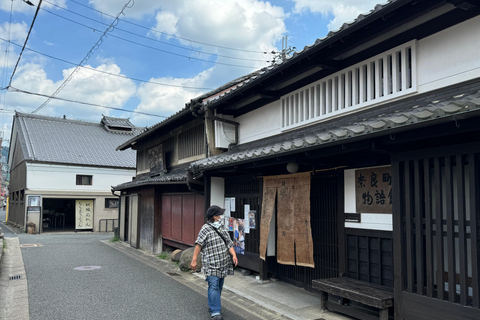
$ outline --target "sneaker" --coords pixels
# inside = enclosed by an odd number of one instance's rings
[[[221,314],[217,314],[219,315],[214,315],[210,318],[212,319],[217,320],[223,320],[223,318]]]

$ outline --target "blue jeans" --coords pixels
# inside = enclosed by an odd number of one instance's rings
[[[221,294],[223,287],[224,282],[224,278],[220,278],[216,276],[209,276],[205,279],[208,283],[208,303],[210,312],[212,316],[216,315],[221,313]]]

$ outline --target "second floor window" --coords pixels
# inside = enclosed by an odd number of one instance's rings
[[[76,185],[92,185],[92,176],[90,175],[77,175],[76,178]]]

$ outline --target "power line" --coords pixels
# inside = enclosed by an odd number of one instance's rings
[[[2,80],[2,85],[5,84],[6,86],[7,78],[8,78],[7,71],[8,61],[10,49],[11,31],[12,22],[13,10],[13,1],[11,1],[10,15],[9,17],[8,38],[8,42],[5,47],[5,55],[3,71]],[[5,114],[4,109],[5,111],[6,103],[6,92],[2,92],[0,95],[1,104],[3,105],[3,109],[0,109],[0,110],[2,114],[2,129],[1,134],[2,132],[2,137],[4,136],[4,132],[5,126],[4,127]],[[0,144],[0,149],[1,147],[1,142]]]
[[[101,105],[90,103],[79,101],[51,96],[47,95],[28,91],[9,86],[8,89],[9,92],[15,92],[38,96],[48,98],[49,100],[53,99],[68,102],[97,107],[103,108],[120,111],[139,114],[150,116],[165,118],[167,118],[166,116],[162,116],[160,115],[147,113],[138,111],[134,111],[126,109],[113,107],[109,107]]]
[[[129,3],[135,0],[129,0],[123,7],[121,11],[117,15],[113,22],[110,25],[103,33],[99,40],[95,44],[89,51],[85,57],[74,70],[69,76],[52,95],[52,96],[48,98],[45,102],[31,113],[36,113],[41,109],[57,94],[63,89],[78,71],[80,66],[89,59],[91,54],[93,50],[97,49],[103,42],[103,38],[105,37],[106,33],[110,31],[115,24],[118,23],[118,18],[128,6],[129,9]],[[37,12],[39,8],[38,6]]]
[[[230,59],[258,62],[268,63],[271,61],[256,59],[244,58],[225,55],[198,50],[180,45],[178,45],[145,36],[115,26],[114,29],[131,35],[166,45],[184,50],[191,51],[198,53],[220,57]],[[70,13],[88,20],[104,25],[107,25],[102,22],[92,18],[62,7],[55,4],[51,2],[43,0],[53,6]],[[96,31],[96,29],[76,21],[50,11],[48,9],[42,8],[42,10],[58,17],[80,25],[91,30]],[[263,54],[268,54],[267,52],[263,52]]]
[[[218,65],[222,65],[236,67],[252,69],[253,68],[261,68],[261,66],[249,66],[218,62],[205,59],[197,58],[173,52],[154,47],[131,40],[127,39],[111,34],[109,36],[126,42],[140,46],[157,51],[180,57],[185,58],[191,61],[200,61],[214,64]],[[71,22],[82,26],[88,28],[94,32],[101,32],[97,29],[88,26],[71,19],[62,16],[54,13],[46,9],[42,9],[45,11],[60,18],[64,19]],[[236,59],[250,61],[259,61],[267,63],[270,61],[248,59],[240,58],[236,58]],[[136,35],[152,41],[157,41],[155,40],[144,36]],[[228,56],[217,55],[217,56],[226,58],[235,59]],[[191,50],[199,53],[205,53],[197,50]],[[122,30],[116,27],[115,27],[111,30],[115,29]],[[206,54],[212,55],[213,54],[207,53]]]
[[[268,54],[268,52],[262,51],[258,51],[242,49],[218,45],[208,43],[194,40],[186,38],[163,32],[161,32],[151,28],[134,23],[123,19],[118,20],[141,28],[157,33],[170,37],[183,40],[208,46],[213,47],[231,50],[233,51],[237,51],[253,53]],[[72,2],[76,3],[76,4],[97,12],[103,15],[105,15],[113,18],[113,16],[106,13],[93,8],[78,2],[74,0],[69,0]]]
[[[2,75],[2,84],[4,83],[6,86],[7,76],[7,69],[8,61],[9,51],[11,36],[12,17],[13,13],[13,1],[11,1],[11,6],[9,19],[8,30],[8,41],[7,39],[8,44],[6,44],[5,49],[4,65]]]
[[[18,65],[21,59],[23,52],[28,41],[30,35],[37,16],[41,6],[42,0],[40,0],[35,13],[32,23],[29,30],[24,44],[22,49],[20,53],[17,61],[13,71],[9,82],[9,86],[10,86],[14,75],[16,71]]]
[[[112,76],[118,77],[144,83],[172,87],[182,88],[186,89],[207,90],[212,90],[212,88],[196,87],[168,84],[134,78],[119,74],[115,74],[108,72],[89,67],[85,66],[80,66],[81,68],[86,69],[105,74]],[[36,53],[55,60],[63,62],[68,64],[77,66],[78,64],[40,52],[31,48],[25,47],[26,50]],[[22,46],[13,42],[8,42],[11,44],[20,47]],[[7,42],[8,41],[0,37],[0,40]],[[5,87],[1,89],[6,89]]]

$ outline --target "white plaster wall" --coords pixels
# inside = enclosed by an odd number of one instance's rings
[[[281,133],[280,124],[281,126],[280,99],[263,107],[236,118],[235,121],[240,122],[239,131],[239,144],[241,144],[257,140]]]
[[[73,166],[27,163],[27,180],[26,185],[28,189],[47,191],[53,190],[64,191],[97,191],[110,192],[111,187],[126,182],[131,181],[135,174],[135,169],[117,169]],[[92,175],[92,185],[76,185],[76,175]]]
[[[480,56],[479,52],[480,34],[480,17],[476,17],[465,22],[423,39],[417,43],[418,89],[419,93],[425,92],[468,80],[480,77]]]
[[[345,227],[348,228],[367,229],[378,230],[391,231],[393,230],[392,219],[392,214],[366,213],[361,213],[361,222],[359,223],[345,222]],[[345,170],[344,174],[345,194],[345,199],[344,204],[346,213],[356,213],[355,182],[355,170],[359,169],[352,169],[350,170]]]

